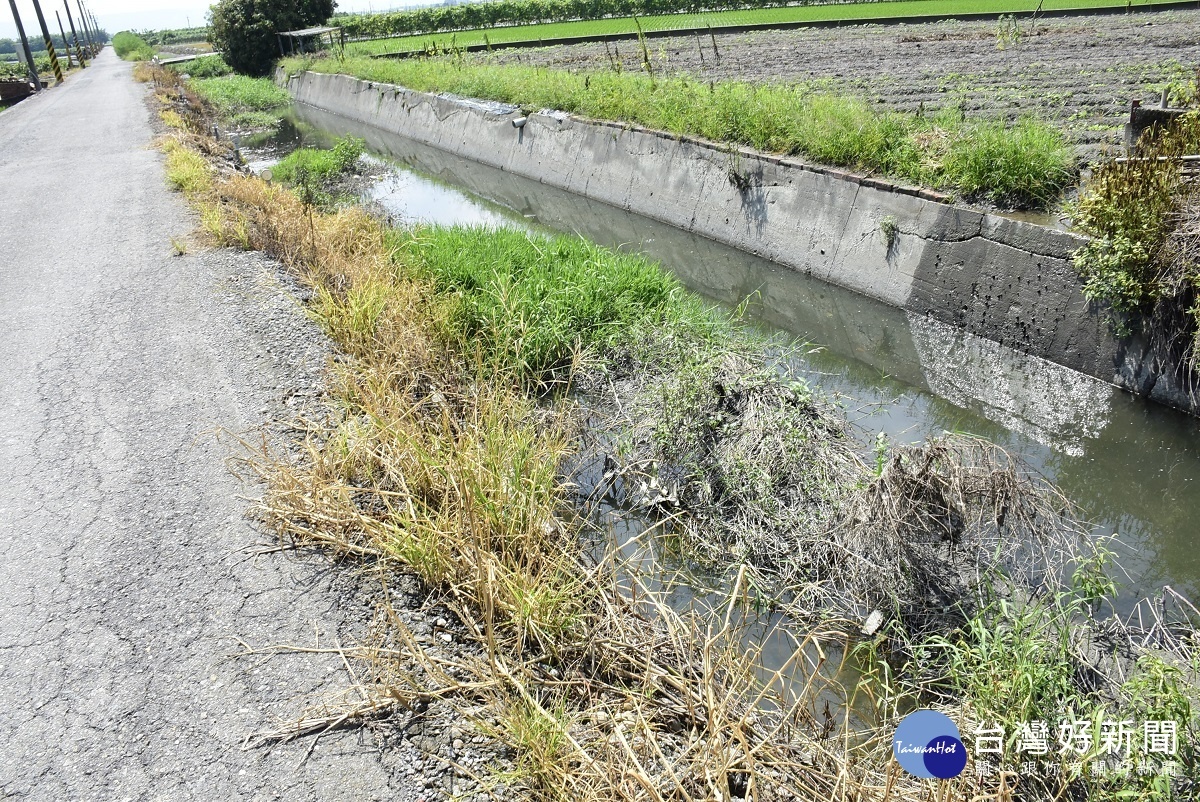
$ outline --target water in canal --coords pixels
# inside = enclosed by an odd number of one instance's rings
[[[1115,532],[1118,557],[1128,575],[1119,608],[1168,584],[1193,599],[1200,598],[1200,529],[1190,515],[1200,506],[1200,421],[1046,361],[1021,354],[936,321],[899,310],[687,232],[433,149],[366,125],[299,106],[274,137],[242,142],[252,168],[262,168],[299,143],[321,146],[346,133],[364,138],[371,153],[395,166],[368,194],[399,222],[504,225],[578,234],[609,247],[641,252],[661,262],[695,292],[730,307],[748,300],[751,314],[764,328],[784,332],[814,346],[802,349],[794,369],[842,400],[853,421],[872,437],[883,431],[895,442],[917,442],[946,431],[974,433],[1004,446],[1059,486],[1105,534]]]

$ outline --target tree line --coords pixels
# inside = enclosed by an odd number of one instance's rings
[[[14,60],[8,56],[16,57],[21,49],[19,41],[8,38],[0,38],[0,60]],[[36,54],[46,52],[45,42],[40,35],[35,37],[30,34],[29,41],[30,50]],[[61,36],[57,34],[52,34],[52,41],[57,53],[62,54],[65,46]],[[110,38],[104,30],[93,32],[93,36],[99,33],[100,43],[106,43]],[[85,41],[81,32],[81,42]]]

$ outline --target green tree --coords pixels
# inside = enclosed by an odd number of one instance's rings
[[[210,36],[213,47],[222,52],[227,63],[238,72],[255,76],[267,75],[279,53],[277,32],[304,28],[323,23],[332,15],[335,5],[334,0],[301,0],[294,2],[287,0],[221,0],[210,10]]]

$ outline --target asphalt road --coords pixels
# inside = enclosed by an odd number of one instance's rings
[[[322,738],[307,758],[310,742],[243,751],[244,735],[304,707],[314,694],[347,684],[339,659],[317,657],[231,658],[238,637],[254,644],[331,642],[334,634],[361,627],[365,612],[325,563],[276,555],[253,557],[249,550],[266,539],[246,518],[247,496],[256,494],[226,468],[232,447],[213,436],[215,428],[249,432],[298,390],[312,390],[324,358],[321,342],[259,257],[221,252],[175,258],[170,238],[181,238],[197,226],[181,199],[166,190],[141,86],[110,50],[66,84],[0,113],[0,799],[41,800],[360,800],[416,797],[400,784],[405,774],[361,732]]]

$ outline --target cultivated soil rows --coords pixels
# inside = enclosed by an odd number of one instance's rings
[[[652,67],[662,73],[687,73],[697,78],[803,83],[818,91],[862,96],[884,108],[914,112],[935,110],[956,102],[969,114],[1014,118],[1028,113],[1059,124],[1077,144],[1095,148],[1119,142],[1131,99],[1157,103],[1163,85],[1192,76],[1200,63],[1200,11],[1189,10],[1017,21],[1013,23],[947,21],[914,25],[866,25],[717,35],[713,37],[675,37],[648,41]],[[643,57],[638,43],[626,41],[495,52],[490,59],[576,69],[611,69],[618,57],[624,70],[641,70]]]

